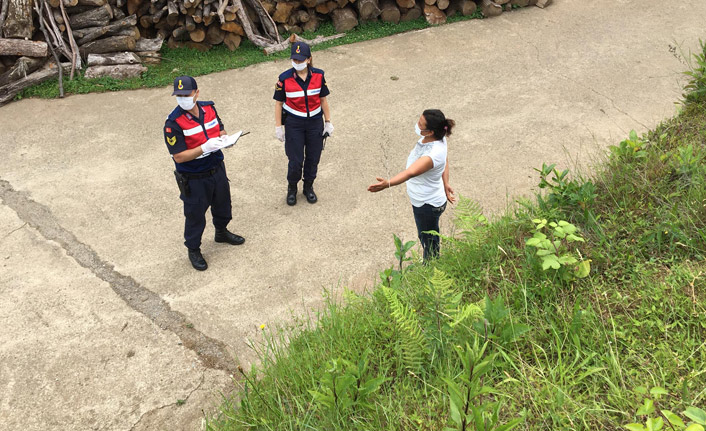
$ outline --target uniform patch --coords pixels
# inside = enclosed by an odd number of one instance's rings
[[[172,131],[170,127],[166,127],[165,130],[167,133],[172,133]]]
[[[274,89],[278,90],[281,90],[283,85],[282,82],[278,81],[276,84],[276,88]]]
[[[176,136],[172,136],[174,137],[167,137],[167,142],[170,146],[174,146],[176,142]]]

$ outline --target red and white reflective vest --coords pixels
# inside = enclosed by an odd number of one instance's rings
[[[174,119],[182,130],[184,136],[187,149],[195,148],[205,143],[208,139],[220,136],[220,127],[217,115],[212,102],[200,102],[199,104],[203,112],[203,123],[187,112]]]
[[[316,69],[312,69],[311,76],[307,90],[305,92],[296,79],[296,73],[292,71],[291,75],[279,80],[283,83],[283,88],[286,95],[286,99],[283,108],[289,113],[299,117],[313,117],[321,113],[321,104],[320,95],[323,83],[323,73]]]

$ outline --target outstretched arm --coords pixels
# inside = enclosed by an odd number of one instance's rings
[[[433,168],[433,164],[432,159],[428,156],[423,156],[416,161],[406,169],[388,180],[377,176],[378,183],[369,186],[368,191],[373,192],[377,192],[403,183],[412,178],[420,175],[428,171]]]

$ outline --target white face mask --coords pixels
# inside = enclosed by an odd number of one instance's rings
[[[183,109],[188,111],[188,110],[192,109],[195,105],[195,103],[193,97],[189,96],[178,96],[176,97],[178,105]]]
[[[300,63],[296,63],[296,62],[292,60],[292,65],[295,70],[299,71],[303,71],[307,66],[307,62]]]
[[[421,130],[422,129],[420,129],[418,124],[415,124],[415,131],[418,136],[423,137],[425,136],[423,134],[422,136]]]

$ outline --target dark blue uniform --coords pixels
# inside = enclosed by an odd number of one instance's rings
[[[220,150],[209,154],[205,154],[193,160],[182,163],[175,163],[177,173],[188,180],[188,193],[181,192],[180,198],[184,203],[185,226],[184,233],[186,247],[190,249],[199,249],[202,235],[206,225],[206,212],[210,206],[215,230],[225,229],[232,218],[232,212],[229,182],[226,173],[223,154]],[[176,107],[165,122],[164,130],[165,142],[171,155],[200,146],[211,138],[218,137],[223,129],[223,124],[216,111],[213,102],[199,102],[199,118],[195,117],[180,107]]]
[[[304,181],[313,182],[317,174],[318,165],[323,147],[323,117],[320,98],[328,96],[330,92],[326,84],[323,70],[315,68],[309,68],[306,80],[300,79],[293,67],[279,76],[273,98],[277,101],[283,102],[285,133],[285,151],[289,160],[287,178],[289,184],[297,184],[303,177]]]

